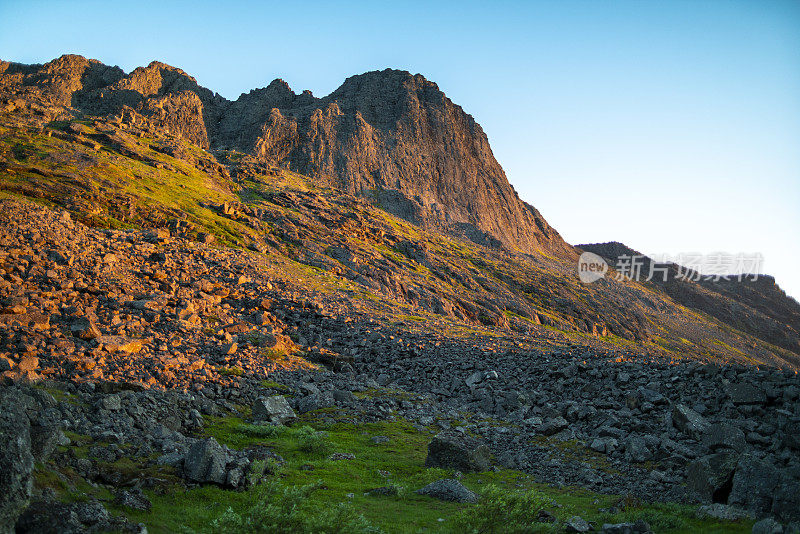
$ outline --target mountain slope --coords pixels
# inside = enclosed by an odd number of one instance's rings
[[[747,276],[740,281],[735,278],[715,280],[706,276],[689,279],[678,275],[684,270],[674,263],[660,264],[656,263],[653,271],[657,273],[667,273],[654,276],[650,283],[657,286],[678,303],[716,318],[733,327],[768,342],[788,349],[794,352],[800,352],[800,304],[779,288],[773,277],[763,274],[754,278]],[[642,272],[649,274],[653,260],[619,242],[577,245],[582,250],[592,252],[604,258],[612,265],[616,265],[620,257],[642,256]]]
[[[450,101],[435,85],[421,76],[395,70],[376,71],[348,78],[340,88],[321,100],[306,92],[296,96],[284,81],[276,80],[264,89],[253,90],[232,103],[202,87],[182,70],[155,61],[124,76],[120,69],[78,56],[64,56],[42,66],[0,63],[3,92],[31,97],[39,90],[46,103],[73,106],[91,115],[136,113],[161,130],[175,134],[205,148],[239,149],[269,163],[280,165],[312,177],[330,180],[346,191],[367,197],[386,210],[422,226],[445,230],[486,245],[502,246],[525,253],[544,252],[568,256],[574,253],[536,209],[520,200],[492,153],[486,135],[472,117]]]
[[[566,343],[703,360],[757,362],[789,368],[800,364],[796,345],[770,333],[782,316],[763,312],[778,301],[756,288],[745,298],[748,309],[762,311],[745,315],[721,314],[671,295],[663,288],[609,277],[589,285],[578,282],[572,249],[524,204],[497,193],[484,197],[469,187],[444,187],[453,176],[495,186],[513,196],[477,125],[429,82],[395,70],[352,78],[331,96],[318,100],[307,94],[296,95],[279,80],[232,103],[201,88],[184,72],[157,62],[129,74],[77,56],[67,56],[43,66],[0,65],[0,191],[67,208],[78,220],[94,226],[118,228],[167,228],[181,236],[204,241],[215,235],[222,244],[250,248],[293,266],[291,276],[316,288],[320,283],[307,277],[307,268],[321,269],[337,292],[377,303],[370,313],[382,317],[415,316],[428,328],[449,334],[466,330],[485,336],[502,335],[547,346]],[[371,150],[386,152],[375,160],[392,172],[403,173],[405,163],[394,163],[396,138],[421,155],[446,158],[468,149],[425,137],[438,131],[473,142],[463,159],[453,158],[436,187],[411,175],[398,178],[398,189],[382,189],[356,166],[348,167],[346,156],[373,158]],[[477,204],[486,203],[501,213],[483,222],[531,217],[529,231],[545,254],[517,254],[496,245],[502,238],[481,232],[476,224],[453,221],[461,203],[471,207],[464,217],[478,215]],[[430,195],[449,195],[450,208],[439,208],[443,219],[425,218],[421,200],[412,205],[402,191],[404,184]],[[375,131],[372,148],[356,144],[347,134],[350,117],[363,117]],[[414,94],[403,103],[388,97],[382,108],[370,86],[388,77],[396,94]],[[284,144],[275,142],[274,130],[262,126],[270,120],[297,134]],[[313,175],[330,163],[338,176]],[[406,135],[408,122],[421,123],[415,134]],[[295,173],[278,165],[303,169],[314,177]],[[270,139],[271,147],[262,154],[256,149]],[[364,189],[351,189],[349,182],[366,184]],[[507,241],[520,241],[520,235],[509,235]],[[252,154],[239,148],[253,145]]]

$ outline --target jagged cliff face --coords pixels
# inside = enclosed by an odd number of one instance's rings
[[[283,80],[276,80],[266,88],[255,90],[232,102],[196,84],[196,80],[181,70],[156,61],[126,75],[121,69],[69,54],[44,65],[0,64],[0,90],[9,95],[37,99],[43,106],[69,106],[89,114],[119,114],[189,140],[204,148],[241,150],[303,174],[329,180],[345,191],[365,196],[388,211],[420,225],[459,234],[481,243],[529,253],[541,251],[563,255],[573,254],[572,250],[536,210],[519,199],[492,153],[486,135],[474,119],[446,97],[435,84],[421,76],[395,70],[376,71],[352,77],[326,98],[315,98],[307,91],[296,95]]]
[[[316,99],[307,92],[296,96],[282,81],[273,82],[268,88],[244,95],[231,105],[220,126],[218,141],[256,154],[310,176],[329,177],[346,191],[370,197],[389,211],[421,225],[443,228],[486,244],[498,242],[509,248],[529,252],[540,250],[566,252],[570,249],[536,210],[519,199],[493,155],[485,133],[472,117],[450,101],[435,84],[421,76],[395,70],[384,70],[351,77],[328,97]]]

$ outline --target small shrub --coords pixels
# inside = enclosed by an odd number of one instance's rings
[[[280,435],[285,431],[285,427],[274,425],[259,425],[244,423],[241,424],[236,428],[243,433],[251,437],[262,438],[274,438]]]
[[[321,513],[309,509],[309,496],[322,485],[318,483],[302,486],[282,487],[274,482],[261,487],[260,500],[246,512],[242,514],[237,513],[230,508],[218,518],[211,522],[209,532],[216,534],[293,534],[303,532],[312,532],[320,534],[377,534],[382,531],[373,526],[348,503],[325,508]]]
[[[302,451],[311,454],[325,455],[329,453],[333,447],[326,432],[317,431],[308,426],[303,426],[296,432],[294,437],[298,447]]]
[[[544,494],[534,490],[523,491],[502,489],[494,485],[488,485],[481,492],[481,499],[479,503],[464,510],[456,519],[456,531],[473,534],[516,533],[531,532],[535,529],[539,512],[543,510],[550,501]],[[542,530],[548,530],[552,525],[540,524]]]

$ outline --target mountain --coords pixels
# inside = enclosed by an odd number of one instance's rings
[[[388,211],[421,226],[442,229],[483,244],[502,246],[525,253],[542,251],[569,256],[573,251],[537,210],[520,199],[493,155],[485,134],[473,118],[448,99],[435,84],[418,75],[391,69],[350,77],[335,91],[322,99],[315,98],[307,91],[297,95],[281,80],[275,80],[265,88],[254,90],[231,102],[198,85],[194,79],[181,70],[156,61],[125,75],[119,68],[67,54],[42,66],[1,63],[2,90],[15,96],[35,97],[45,103],[68,105],[89,114],[121,114],[132,111],[163,131],[171,132],[204,148],[240,150],[262,160],[314,178],[330,180],[346,191],[366,197]]]

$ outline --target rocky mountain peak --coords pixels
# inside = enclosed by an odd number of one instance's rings
[[[264,88],[251,91],[231,102],[198,85],[195,79],[179,68],[155,61],[126,75],[121,69],[69,54],[44,65],[5,67],[2,83],[14,91],[49,95],[52,102],[96,115],[119,114],[128,107],[155,127],[185,138],[204,148],[240,150],[268,162],[335,184],[345,191],[366,197],[388,211],[417,224],[465,237],[479,243],[529,253],[540,251],[570,255],[574,252],[535,210],[520,200],[493,155],[486,135],[474,119],[424,76],[390,68],[349,77],[330,95],[316,99],[309,90],[297,95],[283,79],[276,79]]]

